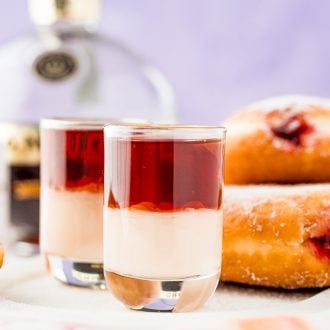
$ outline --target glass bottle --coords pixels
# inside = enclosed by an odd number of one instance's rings
[[[7,133],[3,132],[0,143],[5,147],[4,155],[9,169],[8,173],[15,172],[9,179],[8,187],[13,187],[12,177],[16,180],[17,186],[26,191],[23,199],[16,196],[14,189],[8,189],[10,204],[9,220],[17,228],[15,236],[18,241],[37,243],[38,231],[38,189],[35,183],[39,176],[39,138],[37,124],[41,118],[54,116],[69,117],[118,117],[141,118],[153,121],[170,123],[176,121],[175,98],[171,85],[159,70],[119,43],[98,33],[97,28],[101,6],[101,0],[29,0],[29,11],[36,28],[32,34],[22,36],[0,47],[0,85],[2,91],[0,121],[0,128],[5,127]],[[19,141],[22,148],[16,151],[16,157],[22,159],[19,163],[11,161],[12,145],[12,141]],[[25,212],[20,219],[13,212],[21,206],[25,211],[29,208],[35,211]],[[32,152],[33,156],[23,156]]]

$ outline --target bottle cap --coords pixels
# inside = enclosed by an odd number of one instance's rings
[[[34,23],[38,25],[52,25],[59,22],[68,22],[73,24],[88,25],[95,25],[99,17],[101,4],[101,0],[28,0],[28,5],[31,18]]]

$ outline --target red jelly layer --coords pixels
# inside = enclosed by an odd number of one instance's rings
[[[45,140],[46,145],[43,150],[47,148],[45,152],[47,156],[43,158],[43,168],[47,182],[51,186],[58,188],[67,188],[72,189],[85,187],[85,190],[98,191],[103,189],[104,145],[102,130],[54,130],[45,132]]]
[[[312,126],[308,123],[303,113],[296,113],[289,108],[281,111],[279,110],[274,111],[268,115],[268,122],[271,130],[273,134],[277,137],[285,140],[291,143],[296,146],[301,146],[303,143],[303,137],[307,134],[312,132],[313,130]]]
[[[216,209],[220,208],[222,181],[222,161],[223,145],[220,140],[187,141],[183,140],[140,140],[119,140],[111,142],[109,153],[112,163],[110,175],[111,183],[108,201],[109,207],[131,207],[153,211],[167,211],[190,208],[198,209],[203,208]]]
[[[330,227],[325,234],[321,236],[310,238],[309,241],[313,250],[316,255],[322,259],[330,262]]]

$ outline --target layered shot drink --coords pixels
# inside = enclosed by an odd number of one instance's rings
[[[218,283],[221,263],[222,219],[222,184],[225,129],[218,127],[139,125],[110,125],[105,127],[105,187],[104,210],[104,265],[107,284],[115,296],[130,308],[163,311],[184,311],[195,310],[202,306],[213,293]]]
[[[110,121],[100,120],[84,120],[44,119],[41,123],[41,202],[40,237],[41,251],[45,256],[49,270],[57,279],[70,284],[82,286],[104,286],[102,237],[103,229],[102,218],[104,151],[103,126]]]

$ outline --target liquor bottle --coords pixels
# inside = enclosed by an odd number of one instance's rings
[[[2,92],[0,104],[4,110],[0,112],[0,143],[5,149],[5,157],[8,168],[9,181],[7,190],[9,194],[9,221],[15,228],[15,239],[21,242],[38,244],[38,213],[39,145],[38,122],[42,117],[100,117],[141,118],[156,122],[172,122],[176,121],[175,98],[171,85],[159,70],[118,42],[98,33],[97,28],[101,6],[101,0],[29,0],[30,15],[35,25],[35,31],[29,35],[22,36],[0,47],[0,85]],[[23,253],[29,253],[24,245]]]

